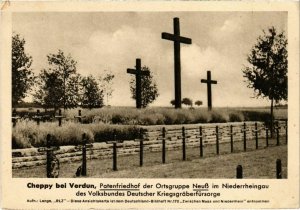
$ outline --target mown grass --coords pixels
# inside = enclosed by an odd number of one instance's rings
[[[199,148],[186,148],[187,160],[182,162],[182,151],[179,149],[175,151],[167,151],[166,164],[161,164],[161,152],[145,152],[144,157],[144,166],[139,168],[139,154],[118,157],[118,171],[112,171],[112,159],[88,159],[87,172],[87,178],[91,177],[104,178],[227,178],[231,179],[236,177],[236,165],[242,165],[244,170],[244,178],[276,178],[276,170],[275,163],[277,159],[281,159],[282,163],[282,174],[283,178],[287,178],[287,146],[285,145],[285,138],[281,138],[280,141],[281,146],[276,146],[276,139],[271,139],[269,143],[270,146],[266,148],[264,139],[259,139],[259,149],[255,151],[255,141],[247,141],[247,152],[243,152],[243,142],[236,142],[234,146],[234,153],[230,153],[230,145],[226,143],[220,145],[220,155],[216,156],[215,145],[209,145],[204,148],[204,157],[200,159],[199,152]],[[45,166],[39,166],[32,168],[13,169],[13,177],[45,177]],[[61,163],[60,177],[65,178],[74,178],[76,170],[80,165],[80,161],[69,163]]]

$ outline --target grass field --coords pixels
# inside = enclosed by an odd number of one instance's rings
[[[269,120],[270,109],[266,107],[216,107],[211,111],[209,113],[205,107],[191,109],[187,108],[180,109],[176,109],[169,107],[151,107],[139,110],[133,107],[102,107],[104,108],[90,109],[81,109],[84,123],[91,123],[99,122],[107,124],[143,125],[184,124],[199,123],[222,122],[247,121],[262,121]],[[77,116],[80,108],[63,110],[64,121],[79,121],[73,116]],[[18,116],[20,116],[32,118],[36,113],[36,109],[21,108],[17,108]],[[274,108],[274,115],[275,119],[287,118],[287,108],[281,108]],[[48,115],[52,111],[45,113],[41,111],[41,115]],[[49,115],[54,115],[53,113]]]
[[[255,141],[247,141],[247,151],[243,153],[243,145],[241,141],[234,144],[234,153],[230,153],[230,144],[220,144],[220,155],[216,155],[215,145],[209,145],[204,148],[204,158],[199,158],[199,148],[187,148],[186,152],[187,156],[187,160],[182,162],[182,152],[180,149],[175,151],[167,151],[166,163],[161,165],[161,152],[145,152],[144,157],[144,166],[139,168],[139,154],[127,156],[118,157],[118,171],[112,171],[112,159],[88,159],[87,174],[87,178],[91,177],[100,178],[230,178],[235,178],[237,165],[242,165],[244,170],[244,178],[276,178],[275,164],[277,159],[281,159],[283,167],[282,172],[283,178],[287,178],[287,147],[285,144],[284,136],[280,141],[281,146],[276,146],[275,139],[270,140],[268,148],[265,148],[265,139],[259,139],[259,149],[255,151]],[[13,177],[45,177],[45,166],[40,166],[33,168],[13,169]],[[70,163],[61,163],[60,177],[65,178],[75,178],[76,169],[80,166],[81,162],[74,162]]]

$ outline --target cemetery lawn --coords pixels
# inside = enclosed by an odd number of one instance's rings
[[[237,165],[243,165],[244,179],[261,179],[265,178],[272,179],[276,179],[276,160],[281,158],[282,164],[282,177],[287,179],[287,145],[275,146],[275,139],[269,148],[265,148],[262,144],[257,151],[252,144],[247,145],[247,152],[242,152],[242,144],[238,145],[234,148],[235,152],[231,154],[227,151],[230,151],[229,146],[220,144],[220,156],[215,156],[215,145],[208,146],[204,148],[204,158],[199,158],[199,148],[187,148],[186,152],[187,156],[187,161],[181,161],[182,153],[180,148],[175,151],[167,151],[165,164],[161,164],[161,152],[144,152],[144,166],[139,168],[139,154],[124,156],[118,156],[118,171],[112,171],[112,159],[87,159],[87,178],[93,177],[94,178],[201,178],[223,178],[234,179],[236,176],[236,169]],[[13,169],[13,177],[45,177],[45,165],[32,168]],[[74,162],[70,163],[61,163],[60,178],[75,178],[75,173],[81,162]]]

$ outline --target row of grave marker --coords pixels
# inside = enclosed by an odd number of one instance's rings
[[[60,149],[60,147],[58,146],[53,145],[52,137],[49,133],[46,138],[46,147],[42,147],[38,148],[38,152],[46,152],[46,174],[47,178],[58,178],[59,174],[60,166],[59,161],[56,157],[54,151],[56,151]],[[81,166],[77,169],[76,176],[86,176],[87,174],[87,153],[86,155],[87,149],[94,147],[92,146],[94,145],[87,143],[87,140],[85,132],[82,136],[82,144],[80,145],[75,146],[76,151],[77,150],[81,150],[82,152],[82,162]]]
[[[190,136],[186,136],[185,127],[182,127],[182,135],[181,137],[177,137],[177,139],[182,139],[182,160],[186,160],[186,140],[191,137]],[[162,162],[165,163],[166,138],[166,130],[163,126],[162,133],[162,138],[158,138],[157,140],[161,140],[162,142]],[[201,125],[199,128],[199,134],[201,134],[195,137],[200,139],[199,143],[201,144],[199,145],[200,151],[200,157],[204,157],[203,144],[203,140],[206,136],[207,135],[203,134],[203,129]],[[245,152],[247,149],[247,134],[246,123],[243,124],[243,129],[241,130],[243,133],[243,148]],[[216,126],[214,135],[216,136],[216,154],[219,155],[219,137],[220,135],[219,130],[219,126]],[[233,131],[233,125],[230,125],[230,149],[232,154],[234,151],[233,146],[234,144],[233,137],[235,133]],[[255,123],[255,130],[251,130],[255,133],[255,148],[258,149],[258,132],[262,129],[258,129],[257,123]],[[280,144],[280,139],[279,130],[280,128],[277,123],[277,127],[275,127],[276,131],[276,145],[279,146]],[[270,146],[269,145],[269,130],[268,128],[264,128],[266,131],[266,147]],[[287,122],[284,127],[286,131],[286,145],[288,140],[287,131]]]
[[[276,178],[278,179],[282,179],[282,164],[281,159],[277,159],[276,162]],[[236,168],[236,178],[238,179],[242,179],[243,177],[243,169],[242,165],[238,165]]]
[[[56,118],[58,121],[58,126],[62,127],[62,119],[66,117],[62,115],[62,112],[60,108],[58,111],[58,115],[55,115],[54,118]],[[35,116],[34,115],[33,120],[35,120],[38,126],[40,123],[43,118],[43,116],[41,114],[39,109],[38,109]],[[12,119],[12,123],[13,127],[16,127],[17,123],[18,120],[22,118],[18,116],[17,117],[16,111],[13,111]],[[82,123],[82,119],[86,117],[84,116],[82,116],[81,110],[78,110],[78,115],[73,117],[79,120],[77,121],[80,123]]]
[[[54,178],[58,177],[59,172],[54,170],[59,170],[59,162],[54,153],[54,152],[60,148],[52,145],[50,133],[49,135],[48,133],[46,141],[46,146],[38,149],[39,152],[45,152],[46,150],[47,160],[46,169],[48,178]],[[76,176],[87,176],[87,168],[86,153],[88,148],[92,148],[93,146],[92,144],[88,144],[87,141],[86,134],[82,134],[82,144],[75,147],[78,150],[82,150],[82,162],[81,166],[77,169]],[[112,144],[113,151],[112,158],[113,164],[112,168],[115,172],[118,170],[117,165],[117,148],[120,146],[117,144],[123,143],[123,141],[117,139],[116,131],[114,129],[113,140],[105,142],[108,144]],[[144,130],[140,128],[139,138],[134,140],[140,142],[139,149],[139,164],[141,168],[143,166],[144,146],[144,141],[147,141],[147,139],[143,139],[143,134]],[[167,132],[164,126],[162,129],[162,138],[158,138],[162,143],[162,163],[165,164],[166,162],[166,139],[167,141],[166,134]],[[186,159],[186,140],[191,136],[186,136],[185,127],[182,127],[182,136],[177,138],[182,140],[182,160],[185,161]],[[199,138],[200,157],[204,157],[203,144],[203,139],[205,136],[203,132],[201,125],[199,128],[199,133],[200,135],[196,137]],[[219,129],[217,125],[215,134],[216,136],[216,154],[219,155]],[[234,152],[233,147],[233,139],[232,124],[231,126],[230,133],[231,137],[230,146],[232,154]],[[277,128],[276,146],[280,146],[279,137],[279,128]],[[269,145],[269,141],[268,130],[266,127],[266,147],[270,146]],[[246,137],[244,139],[243,143],[245,152],[247,150],[246,143]],[[258,149],[258,134],[256,137],[256,149]],[[255,130],[256,134],[258,131],[256,122],[255,126]],[[246,136],[245,125],[243,131],[245,136]],[[286,144],[287,142],[287,135],[286,137]]]

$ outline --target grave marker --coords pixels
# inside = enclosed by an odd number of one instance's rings
[[[15,127],[17,123],[17,120],[21,118],[17,116],[17,114],[16,109],[13,109],[12,115],[12,119],[13,127]]]
[[[139,134],[139,138],[134,140],[140,142],[140,151],[139,149],[140,153],[139,152],[140,156],[140,167],[144,166],[143,165],[143,156],[144,152],[143,154],[144,146],[144,141],[147,140],[143,138],[143,134],[144,130],[141,128],[140,127]]]
[[[136,108],[140,109],[142,105],[142,95],[141,97],[142,91],[141,82],[142,76],[149,76],[150,74],[151,73],[147,70],[148,71],[142,71],[141,68],[141,59],[136,59],[136,69],[127,69],[127,73],[132,74],[134,74],[136,78]]]
[[[270,146],[269,145],[268,131],[269,130],[268,127],[265,127],[266,133],[266,147]]]
[[[246,130],[246,124],[244,121],[243,125],[243,129],[241,129],[241,132],[243,132],[243,141],[244,151],[248,150],[247,149],[246,140],[247,135],[246,137],[247,128]]]
[[[214,130],[213,135],[216,135],[216,154],[219,155],[219,145],[220,135],[222,138],[223,131],[219,131],[222,129],[219,129],[219,126],[216,126],[215,128],[215,132]]]
[[[186,158],[186,144],[185,133],[185,129],[186,128],[182,127],[182,147],[183,157],[182,158],[185,162]]]
[[[258,149],[258,131],[261,131],[258,129],[257,122],[255,122],[255,129],[251,131],[255,133],[255,141],[256,149]]]
[[[180,48],[180,44],[182,43],[187,44],[191,44],[192,40],[189,38],[184,37],[180,36],[180,27],[179,18],[175,17],[173,20],[174,34],[172,34],[164,32],[162,34],[162,39],[164,39],[175,42],[174,43],[174,74],[175,74],[174,78],[175,84],[174,83],[175,91],[175,108],[181,108],[181,67]]]
[[[282,179],[282,164],[280,159],[277,159],[276,162],[276,178],[278,179]]]
[[[162,162],[165,163],[166,155],[166,144],[165,139],[166,135],[165,137],[166,132],[165,127],[163,127],[163,131],[161,132],[163,132],[162,147]]]
[[[162,138],[157,138],[157,140],[161,140],[162,142],[162,163],[164,164],[166,161],[166,130],[164,126],[162,129]]]
[[[46,138],[46,147],[42,147],[38,148],[38,152],[46,152],[46,172],[47,178],[58,178],[59,174],[60,164],[59,166],[59,161],[54,153],[54,151],[61,149],[58,147],[60,146],[53,146],[52,143],[51,136],[49,133]]]
[[[186,159],[186,139],[190,138],[192,136],[186,136],[186,131],[185,127],[182,127],[182,134],[181,138],[180,136],[177,136],[177,139],[182,139],[182,160],[185,161]]]
[[[219,155],[219,128],[220,127],[216,126],[216,154]]]
[[[213,80],[211,80],[211,71],[207,71],[207,79],[201,79],[201,83],[206,83],[207,85],[207,96],[208,106],[208,110],[211,110],[212,108],[212,97],[211,84],[217,84],[217,81]]]
[[[236,178],[238,179],[242,179],[243,177],[243,169],[242,165],[238,165],[236,169]]]
[[[203,157],[203,135],[202,128],[200,125],[200,131],[199,129],[200,133],[200,157]]]
[[[281,127],[280,128],[279,123],[277,120],[275,128],[276,130],[276,145],[279,146],[280,144],[280,140],[279,139],[280,137],[279,130]]]
[[[286,138],[286,145],[288,142],[288,121],[289,120],[285,119],[285,124]]]
[[[181,136],[177,136],[177,139],[182,139],[182,160],[185,161],[186,159],[186,138],[188,138],[185,134],[185,127],[182,127],[182,132]]]
[[[106,141],[107,144],[113,144],[113,170],[115,171],[119,170],[117,168],[117,144],[119,143],[123,143],[123,141],[121,140],[117,140],[116,130],[114,130],[113,135],[113,140],[111,141]]]
[[[64,116],[62,116],[61,108],[60,110],[59,108],[59,112],[57,116],[54,117],[57,118],[59,123],[59,127],[63,126],[62,125],[62,118],[64,118]]]
[[[33,117],[36,121],[38,126],[39,124],[40,126],[40,121],[42,118],[41,114],[40,116],[40,111],[38,108],[36,115]]]
[[[230,134],[229,132],[230,138],[230,143],[231,153],[235,152],[234,151],[233,142],[233,135],[237,133],[235,132],[233,132],[233,125],[230,125]]]
[[[92,148],[93,146],[92,144],[88,144],[87,141],[86,135],[85,132],[82,136],[82,144],[75,147],[75,149],[80,150],[82,150],[82,159],[81,170],[79,170],[79,174],[75,174],[77,175],[80,176],[78,175],[86,176],[87,174],[87,163],[86,152],[87,148]]]
[[[255,133],[255,141],[256,149],[258,149],[258,133],[262,134],[261,133],[261,131],[265,128],[262,128],[258,129],[258,125],[256,121],[255,124],[255,129],[251,131]]]
[[[74,118],[77,118],[79,123],[82,123],[82,118],[85,118],[85,116],[82,116],[81,110],[78,110],[78,116],[74,116]]]
[[[199,134],[201,135],[197,136],[196,137],[196,138],[200,138],[200,157],[203,157],[203,137],[207,136],[203,133],[202,126],[200,126],[199,129]]]

